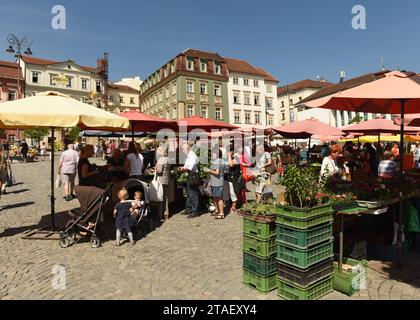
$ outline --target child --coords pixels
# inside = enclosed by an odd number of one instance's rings
[[[140,213],[140,207],[141,209],[144,205],[144,201],[140,200],[142,199],[142,193],[138,191],[134,193],[134,201],[131,202],[132,206],[130,209],[131,214],[134,222],[135,222]],[[147,215],[146,213],[145,216]]]
[[[113,214],[114,218],[116,218],[116,240],[115,242],[118,247],[120,245],[121,231],[125,231],[130,239],[130,244],[133,245],[135,244],[132,233],[130,228],[132,224],[132,220],[130,210],[133,205],[129,202],[127,200],[129,196],[128,191],[124,189],[119,191],[118,196],[120,202],[116,204]]]

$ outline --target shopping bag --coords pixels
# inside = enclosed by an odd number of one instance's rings
[[[60,188],[62,184],[61,177],[60,173],[59,175],[58,173],[56,176],[55,184],[56,188]]]
[[[208,197],[212,197],[212,189],[209,180],[207,180],[199,187],[200,191],[201,194],[206,196]]]
[[[149,188],[149,200],[153,202],[162,202],[163,200],[163,187],[161,183],[157,179],[157,177],[156,172]]]

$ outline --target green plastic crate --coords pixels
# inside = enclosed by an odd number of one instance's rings
[[[348,258],[343,258],[343,264],[354,266],[360,266],[352,271],[342,270],[340,273],[338,262],[334,262],[333,281],[333,289],[350,296],[359,291],[359,290],[363,284],[367,284],[366,283],[368,260],[356,260]]]
[[[256,237],[244,235],[243,240],[243,249],[245,252],[250,253],[257,256],[261,258],[268,258],[276,252],[276,245],[275,236],[274,236],[267,240],[262,240]]]
[[[302,269],[305,269],[317,263],[330,258],[333,257],[333,238],[330,238],[329,240],[323,243],[310,247],[307,249],[302,249],[282,244],[284,243],[277,242],[277,260],[283,263],[289,264]]]
[[[277,271],[277,266],[276,255],[274,254],[270,256],[272,257],[266,258],[261,258],[257,256],[244,252],[243,263],[243,267],[247,270],[254,272],[260,275],[266,276],[271,274]]]
[[[277,291],[279,296],[284,299],[289,300],[317,300],[333,291],[332,286],[332,277],[329,277],[314,284],[307,288],[303,288],[297,285],[283,280],[277,277]]]
[[[327,204],[325,205],[321,205],[310,208],[301,208],[290,206],[284,205],[286,206],[277,206],[276,209],[276,214],[279,214],[283,216],[300,219],[306,219],[309,217],[317,216],[321,214],[325,214],[329,213],[332,214],[333,210],[331,205]]]
[[[248,235],[260,238],[265,240],[269,239],[276,234],[276,230],[275,223],[270,223],[258,221],[246,218],[244,218],[243,221],[243,234]]]
[[[317,215],[311,216],[304,218],[297,218],[287,215],[277,214],[276,219],[276,223],[281,225],[295,228],[304,230],[324,224],[329,223],[332,219],[332,212],[326,212]]]
[[[277,224],[277,241],[281,242],[288,245],[300,248],[305,249],[316,244],[323,242],[330,239],[333,235],[332,220],[326,224],[322,225],[312,228],[303,230],[282,225]]]
[[[268,276],[263,276],[256,274],[258,273],[251,272],[245,269],[243,269],[243,283],[247,286],[257,290],[262,293],[267,293],[276,289],[277,288],[276,273],[277,272],[275,272]]]

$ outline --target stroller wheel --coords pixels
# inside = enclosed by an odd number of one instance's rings
[[[70,246],[70,240],[68,236],[66,235],[68,234],[62,234],[61,236],[60,234],[59,244],[61,248],[66,248]]]
[[[67,238],[72,244],[76,242],[77,238],[77,236],[76,232],[74,232],[72,231],[68,233]]]
[[[92,248],[98,248],[100,245],[100,240],[96,237],[92,237],[90,241],[90,244]]]

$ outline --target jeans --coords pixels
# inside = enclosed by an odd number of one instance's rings
[[[187,184],[186,189],[187,196],[186,201],[186,209],[189,213],[194,214],[198,214],[199,202],[199,187],[197,186],[192,186],[189,184]]]

